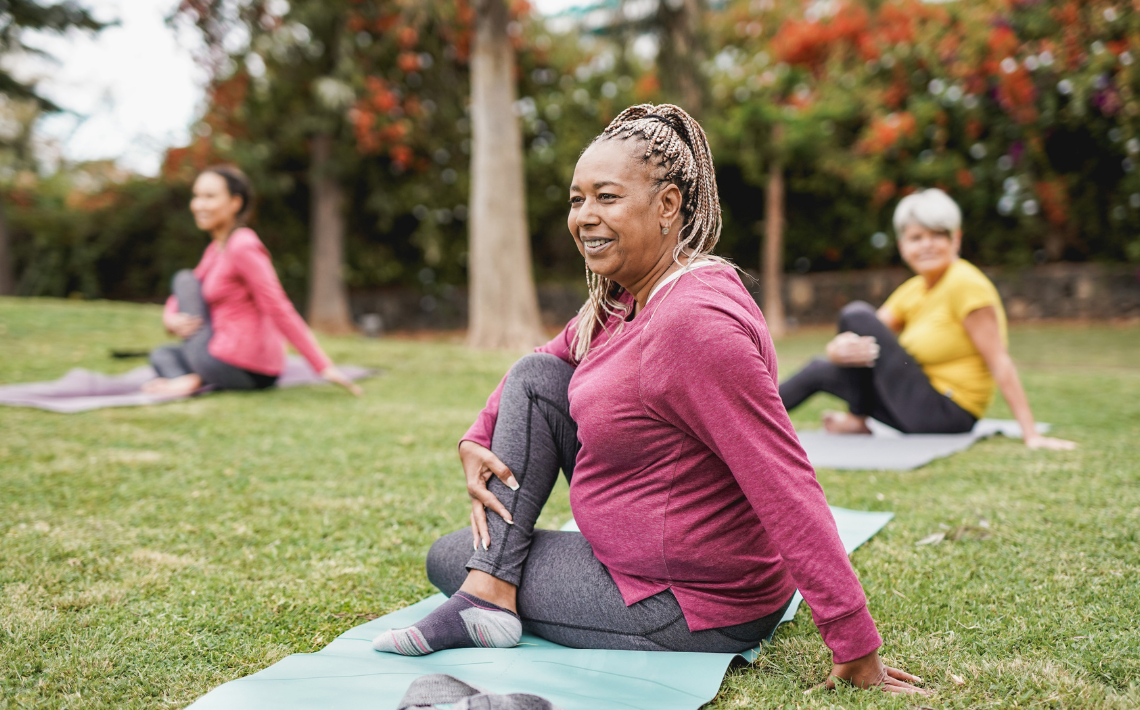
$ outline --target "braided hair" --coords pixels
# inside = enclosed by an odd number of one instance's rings
[[[625,109],[587,147],[603,142],[633,140],[636,144],[635,156],[640,157],[651,172],[656,192],[668,184],[677,185],[682,197],[681,213],[683,221],[673,253],[675,263],[683,253],[692,259],[703,258],[720,259],[710,255],[721,235],[722,217],[711,151],[704,131],[696,120],[679,107],[669,104],[642,104]],[[624,289],[615,282],[592,272],[587,265],[586,269],[589,297],[579,312],[573,356],[580,363],[587,355],[596,329],[615,315],[627,315],[629,307],[618,301]]]

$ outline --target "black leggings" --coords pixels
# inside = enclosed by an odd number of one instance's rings
[[[764,617],[744,624],[695,632],[690,631],[673,592],[664,591],[627,607],[608,569],[594,556],[591,546],[579,532],[535,530],[534,526],[561,469],[571,479],[578,447],[576,423],[570,418],[567,391],[573,368],[550,354],[532,354],[521,359],[511,370],[503,390],[491,449],[514,474],[521,488],[514,493],[493,476],[488,487],[513,515],[514,525],[507,525],[499,515],[487,511],[491,549],[473,552],[470,527],[443,537],[432,546],[427,559],[427,574],[432,583],[450,597],[466,580],[468,570],[480,570],[518,586],[518,611],[525,628],[536,635],[569,647],[628,650],[712,652],[736,653],[752,648],[773,632],[788,605]]]
[[[789,412],[817,392],[827,392],[846,401],[852,414],[871,417],[905,433],[959,433],[971,431],[977,419],[946,396],[935,390],[920,367],[899,343],[894,333],[879,320],[873,307],[863,301],[856,301],[842,308],[837,331],[875,337],[880,347],[879,357],[871,368],[841,367],[823,358],[814,360],[798,373],[781,384],[779,390],[784,406]]]
[[[172,292],[177,300],[179,312],[202,318],[202,327],[180,344],[159,347],[150,354],[150,361],[159,377],[170,379],[190,374],[198,374],[204,384],[220,389],[233,390],[249,390],[262,389],[275,385],[277,376],[251,372],[219,360],[209,353],[208,346],[213,333],[209,310],[202,294],[202,285],[190,270],[181,270],[173,277]]]

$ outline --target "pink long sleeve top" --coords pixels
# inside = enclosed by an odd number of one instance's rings
[[[318,373],[332,364],[286,295],[275,272],[268,251],[253,230],[242,227],[231,234],[222,249],[212,241],[193,272],[202,284],[202,294],[209,308],[214,333],[207,350],[217,359],[245,370],[268,375],[279,375],[284,367],[285,358],[283,338],[288,340]],[[165,311],[172,314],[178,310],[177,299],[172,295],[166,302]]]
[[[573,319],[558,337],[536,351],[554,354],[576,367],[569,386],[569,403],[581,446],[569,489],[574,518],[599,560],[608,568],[628,606],[669,588],[678,600],[691,631],[745,623],[775,612],[799,587],[837,664],[859,658],[877,649],[882,643],[820,487],[779,397],[775,350],[760,311],[732,267],[710,266],[684,274],[670,287],[660,289],[631,321],[622,324],[615,318],[597,333],[585,361],[576,364],[571,354],[576,323]],[[502,382],[463,439],[490,448]]]

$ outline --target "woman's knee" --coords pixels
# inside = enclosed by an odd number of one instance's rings
[[[521,388],[528,398],[537,395],[557,403],[565,401],[570,379],[574,371],[570,365],[556,356],[546,353],[531,353],[518,360],[511,369],[507,379],[507,388]]]
[[[469,527],[444,536],[435,541],[429,550],[426,561],[426,571],[429,581],[447,596],[451,596],[460,588],[467,576],[467,565],[472,553],[472,541],[471,528]]]
[[[172,291],[178,291],[187,288],[198,288],[199,282],[191,269],[181,269],[175,273],[172,279]]]
[[[873,306],[863,301],[853,301],[841,309],[838,321],[840,332],[854,332],[860,334],[867,329],[866,325],[878,322],[876,311]]]
[[[566,362],[554,355],[547,353],[530,353],[517,361],[510,370],[510,377],[533,382],[543,382],[549,380],[552,376],[557,377],[573,372],[573,368]]]

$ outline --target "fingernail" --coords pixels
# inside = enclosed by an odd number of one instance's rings
[[[488,546],[486,541],[483,541],[482,543],[484,552],[485,551],[488,550]]]
[[[520,487],[517,481],[513,475],[507,479],[506,484],[511,490],[515,490],[517,491]]]
[[[473,549],[474,551],[478,551],[478,544],[477,542],[473,542]]]
[[[514,525],[513,519],[512,519],[508,517],[503,519],[510,525]]]

